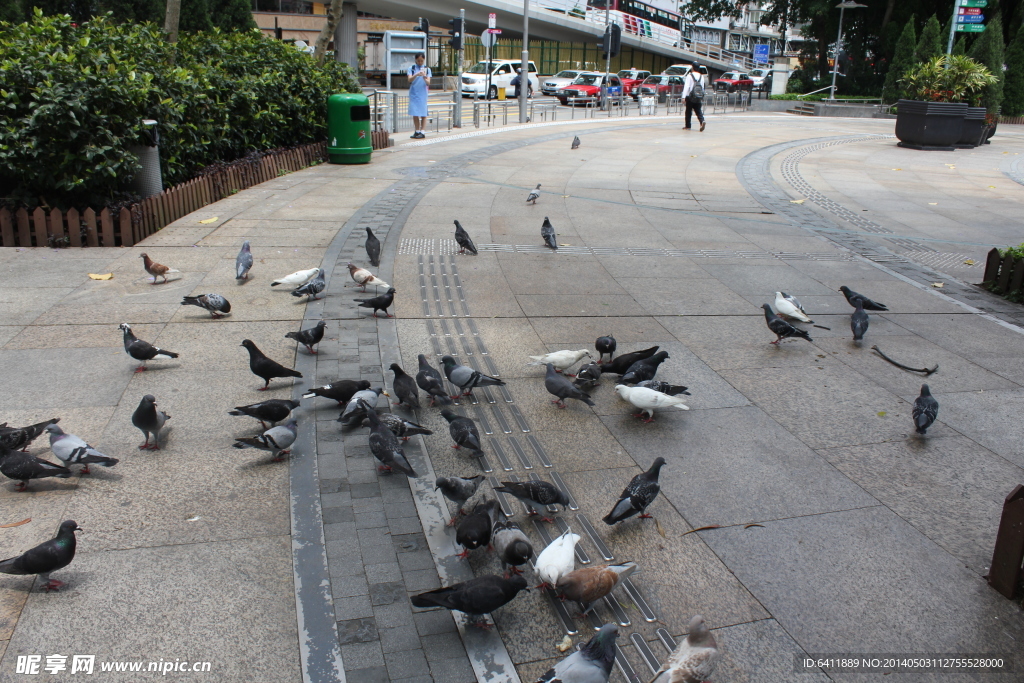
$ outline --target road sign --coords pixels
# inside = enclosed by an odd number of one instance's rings
[[[958,11],[958,15],[982,15],[982,8],[969,8],[961,7]]]
[[[754,62],[758,64],[767,64],[768,62],[770,45],[766,44],[759,44],[754,46]]]
[[[985,30],[985,24],[956,24],[956,32],[966,32],[979,33]]]
[[[497,39],[497,34],[489,32],[483,32],[480,37],[481,43],[485,48],[489,48],[493,46]]]
[[[488,28],[492,29],[496,27],[496,13],[490,13],[488,20]]]
[[[972,24],[983,23],[985,18],[984,15],[957,15],[957,23],[962,24]]]
[[[987,7],[987,0],[960,0],[958,7]]]
[[[503,30],[494,28],[491,28],[487,30],[488,33],[495,34],[501,34]]]

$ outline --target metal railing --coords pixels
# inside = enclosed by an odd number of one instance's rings
[[[375,90],[370,96],[371,122],[373,130],[384,130],[390,133],[395,133],[414,129],[412,117],[408,113],[408,96],[393,91],[381,90]],[[435,132],[439,132],[444,120],[449,132],[453,129],[455,103],[440,100],[432,101],[428,100],[427,111],[427,126],[432,127]]]

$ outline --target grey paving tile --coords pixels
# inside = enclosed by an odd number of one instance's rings
[[[375,623],[372,618],[363,618],[361,619],[354,619],[338,622],[339,642],[343,645],[355,643],[371,642],[379,639],[378,631]]]
[[[420,638],[415,626],[415,624],[405,624],[400,626],[380,630],[379,633],[382,649],[385,654],[393,652],[399,652],[407,650],[418,649],[421,647]]]
[[[397,554],[398,561],[403,571],[428,569],[434,567],[433,559],[429,553],[424,551],[416,551],[407,553]]]
[[[448,610],[430,610],[417,612],[413,614],[414,622],[418,631],[421,636],[452,632],[458,632],[453,618],[451,614]]]
[[[357,528],[363,529],[370,528],[377,528],[388,524],[387,518],[383,510],[376,510],[365,512],[355,512],[355,521]]]
[[[374,616],[372,607],[368,595],[359,595],[351,597],[334,599],[336,617],[340,621],[345,621],[360,618],[369,618]]]
[[[389,653],[385,655],[385,659],[389,674],[394,679],[408,678],[410,677],[420,675],[427,670],[427,662],[426,658],[421,650],[409,650],[398,653]]]
[[[346,679],[354,681],[359,681],[359,683],[392,683],[385,665],[351,670],[346,670]]]
[[[432,663],[444,660],[466,657],[466,651],[461,638],[457,632],[424,636],[421,640],[423,649],[427,657]]]
[[[356,522],[356,516],[352,509],[347,507],[326,507],[322,509],[322,516],[325,524],[332,524],[348,522]]]
[[[407,590],[411,592],[418,592],[436,589],[440,587],[440,581],[436,569],[423,569],[421,570],[411,570],[403,572],[402,574]]]
[[[378,605],[374,605],[374,615],[376,622],[380,628],[391,628],[401,626],[414,624],[410,604],[407,598],[403,594],[401,602]]]
[[[431,665],[431,674],[436,683],[466,683],[475,680],[475,673],[468,660],[451,659],[433,663]]]
[[[332,593],[335,598],[344,598],[370,594],[369,586],[364,575],[360,574],[359,575],[333,576],[331,581]]]
[[[346,668],[361,669],[384,665],[384,657],[379,642],[374,641],[371,642],[347,644],[341,646],[342,658],[345,663]]]
[[[413,517],[407,517],[388,520],[388,524],[393,533],[401,535],[413,533],[422,528],[421,520],[414,515]]]
[[[367,579],[370,584],[378,584],[402,580],[402,573],[398,562],[388,562],[379,564],[367,565],[364,567]]]

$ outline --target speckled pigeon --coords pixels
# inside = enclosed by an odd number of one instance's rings
[[[318,269],[317,275],[308,282],[292,291],[291,294],[296,297],[307,296],[310,300],[319,298],[319,294],[326,288],[325,273],[323,269]]]
[[[812,340],[807,331],[795,327],[776,315],[772,310],[770,304],[762,304],[767,325],[771,331],[777,335],[777,339],[769,343],[778,345],[784,338],[799,337],[805,339],[810,342]]]
[[[659,457],[654,461],[649,470],[633,477],[623,492],[610,513],[603,518],[604,522],[610,526],[622,521],[634,515],[640,514],[640,518],[651,518],[645,511],[655,499],[660,491],[659,478],[660,470],[666,463],[665,458]]]
[[[15,491],[25,491],[28,480],[52,477],[63,478],[69,478],[72,474],[70,469],[53,463],[24,452],[8,449],[0,446],[0,474],[18,482]]]
[[[442,405],[448,405],[452,402],[445,389],[444,384],[444,380],[440,373],[430,365],[423,353],[418,355],[419,370],[416,376],[417,385],[427,393],[431,398],[431,406],[436,402]]]
[[[284,425],[276,426],[264,431],[261,435],[253,437],[236,437],[233,447],[239,449],[251,448],[267,451],[271,453],[273,461],[278,462],[282,460],[284,454],[290,454],[289,448],[294,442],[297,436],[297,424],[296,420],[290,420]]]
[[[363,403],[364,409],[370,425],[369,442],[370,449],[375,458],[383,464],[378,470],[390,472],[396,470],[412,478],[418,476],[409,462],[401,446],[397,436],[380,420],[376,411],[372,408]]]
[[[719,656],[719,651],[716,640],[701,615],[695,615],[689,624],[688,634],[657,673],[650,683],[702,683],[708,680],[715,670]]]
[[[450,435],[455,443],[454,448],[466,447],[473,451],[475,455],[483,454],[480,442],[479,434],[474,421],[470,418],[461,416],[448,409],[442,409],[441,414],[449,423],[449,429]]]
[[[919,396],[915,401],[912,412],[912,416],[915,424],[916,432],[920,434],[925,434],[927,430],[936,420],[939,407],[937,400],[931,394],[929,384],[923,384]]]

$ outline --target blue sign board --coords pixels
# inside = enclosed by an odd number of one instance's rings
[[[754,46],[754,62],[760,64],[767,64],[769,56],[769,44],[759,44]]]
[[[957,15],[957,23],[983,23],[985,18],[984,15]]]

